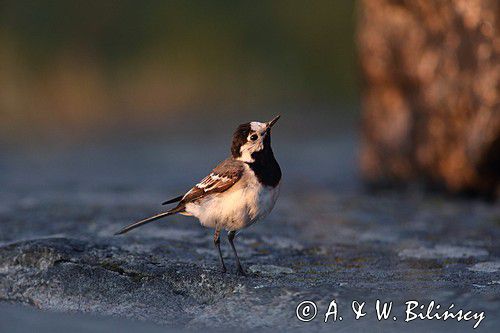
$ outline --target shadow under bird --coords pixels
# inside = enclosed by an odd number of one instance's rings
[[[281,169],[274,156],[271,146],[271,130],[280,117],[278,116],[268,122],[251,122],[239,125],[233,135],[231,149],[231,156],[222,162],[208,175],[186,193],[162,203],[166,204],[179,203],[173,208],[127,226],[115,234],[123,234],[147,223],[175,214],[179,214],[197,217],[203,226],[215,229],[214,238],[214,243],[219,255],[222,272],[226,272],[226,268],[220,247],[220,233],[222,229],[228,230],[228,239],[234,253],[239,274],[245,275],[237,254],[234,244],[234,239],[237,232],[266,217],[272,210],[278,197],[281,177]]]

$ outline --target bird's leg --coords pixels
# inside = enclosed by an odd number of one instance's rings
[[[223,274],[224,273],[226,272],[226,268],[224,262],[220,247],[220,229],[218,228],[216,228],[214,235],[214,244],[216,247],[217,248],[221,264],[221,268]]]
[[[236,250],[233,242],[236,232],[234,231],[229,231],[228,234],[228,239],[234,253],[236,261],[238,272],[241,275],[246,276],[246,274],[242,267]]]

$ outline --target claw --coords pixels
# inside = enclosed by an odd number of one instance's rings
[[[247,274],[243,269],[241,266],[239,267],[238,268],[238,274],[241,276],[245,276],[246,278]]]

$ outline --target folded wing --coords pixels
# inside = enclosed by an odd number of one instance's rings
[[[179,204],[184,204],[198,200],[210,194],[219,193],[226,191],[241,179],[244,170],[244,166],[243,162],[237,161],[229,158],[224,161],[215,168],[208,176],[203,179],[184,195],[184,196]]]

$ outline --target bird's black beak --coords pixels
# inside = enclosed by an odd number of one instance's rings
[[[277,116],[267,123],[267,127],[270,128],[277,122],[280,117],[280,115]]]

